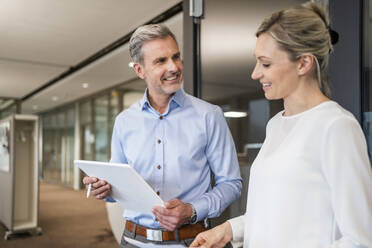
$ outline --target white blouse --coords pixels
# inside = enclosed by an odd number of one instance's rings
[[[372,247],[372,172],[367,150],[365,138],[358,122],[350,113],[333,101],[328,101],[302,113],[287,117],[283,115],[283,111],[279,113],[270,120],[267,126],[265,141],[251,168],[246,213],[242,216],[229,220],[232,227],[234,241],[244,241],[244,248],[357,248]]]

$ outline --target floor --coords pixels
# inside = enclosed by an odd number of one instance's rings
[[[39,236],[31,235],[20,235],[10,240],[4,240],[4,235],[6,230],[4,226],[0,224],[0,248],[51,248],[60,248],[64,247],[73,248],[117,248],[119,247],[111,231],[108,220],[104,201],[96,200],[91,198],[87,199],[83,190],[79,191],[75,191],[71,189],[53,184],[40,183],[40,200],[39,225],[42,229],[43,234]]]

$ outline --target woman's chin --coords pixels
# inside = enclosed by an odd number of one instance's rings
[[[267,93],[265,93],[265,98],[268,100],[276,100],[276,98],[271,95]]]

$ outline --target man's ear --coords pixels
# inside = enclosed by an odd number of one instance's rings
[[[139,63],[134,63],[133,66],[133,68],[138,77],[142,79],[145,79],[145,75],[143,65],[142,65]]]
[[[300,59],[299,59],[297,67],[298,75],[305,75],[311,71],[314,65],[315,62],[316,64],[314,56],[311,54],[304,54],[302,55],[301,55]]]

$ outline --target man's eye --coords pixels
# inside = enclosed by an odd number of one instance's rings
[[[160,59],[156,61],[156,63],[161,64],[165,62],[165,59]]]
[[[180,55],[174,55],[173,58],[173,60],[179,60],[180,59]]]
[[[267,68],[271,65],[269,64],[263,64],[262,63],[263,67]]]

